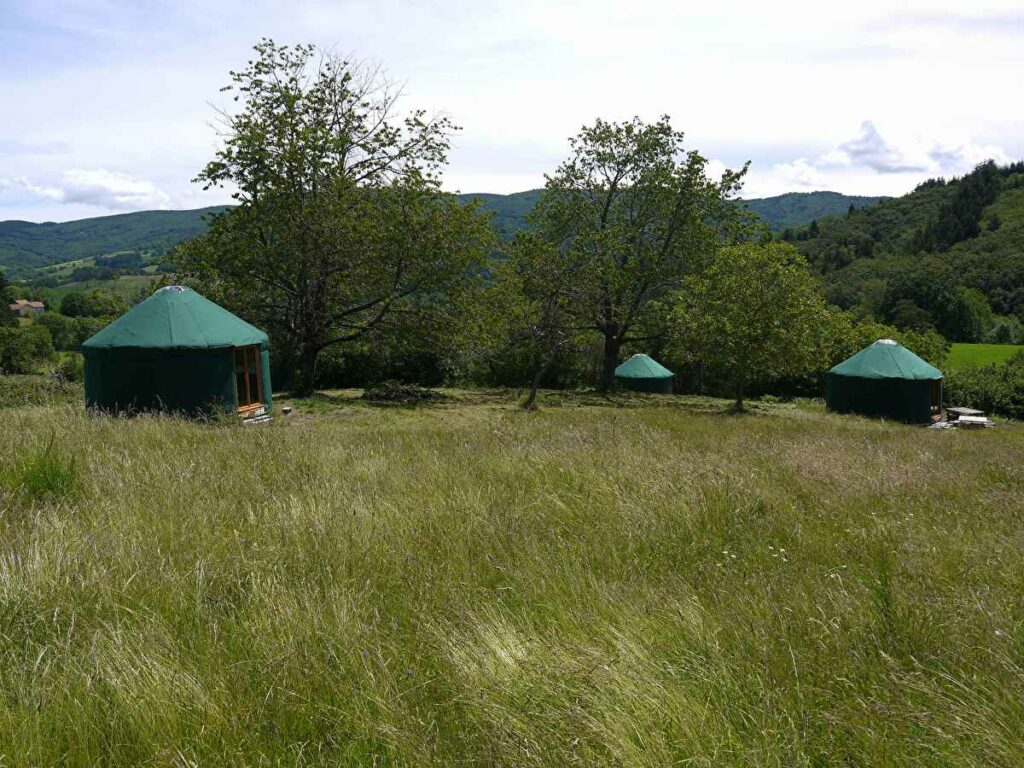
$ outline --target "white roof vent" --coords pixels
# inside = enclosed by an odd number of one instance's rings
[[[875,343],[885,345],[897,345],[896,341],[892,339],[880,339]]]

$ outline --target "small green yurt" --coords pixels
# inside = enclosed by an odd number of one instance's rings
[[[929,423],[941,413],[943,373],[892,339],[881,339],[829,370],[826,382],[826,406],[836,412],[879,416],[912,423]]]
[[[645,354],[635,354],[615,369],[614,376],[625,388],[634,391],[669,394],[672,392],[673,373]]]
[[[251,418],[266,413],[271,405],[268,335],[187,287],[163,287],[82,344],[85,361],[85,397],[87,407],[116,412],[165,411],[198,415],[227,411]]]

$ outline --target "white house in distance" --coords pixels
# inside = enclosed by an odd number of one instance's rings
[[[39,314],[45,311],[45,306],[43,302],[37,301],[30,301],[23,299],[19,299],[9,305],[9,309],[20,317],[27,317]]]

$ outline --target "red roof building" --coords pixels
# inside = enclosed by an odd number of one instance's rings
[[[13,312],[22,317],[30,316],[41,313],[45,311],[45,306],[43,302],[37,301],[30,301],[23,299],[19,299],[9,305],[9,309]]]

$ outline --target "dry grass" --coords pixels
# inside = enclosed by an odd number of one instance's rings
[[[3,455],[0,528],[0,765],[669,765],[1020,765],[1024,724],[1024,428],[1010,425],[982,432],[933,431],[828,415],[813,407],[763,407],[751,417],[724,417],[715,401],[647,398],[607,403],[578,398],[530,415],[515,411],[512,396],[455,393],[441,405],[416,410],[367,407],[339,393],[264,427],[206,426],[165,419],[93,419],[74,409],[44,408],[5,412],[8,434],[29,435]],[[73,493],[24,493],[14,469],[44,449],[51,434],[74,470]]]

